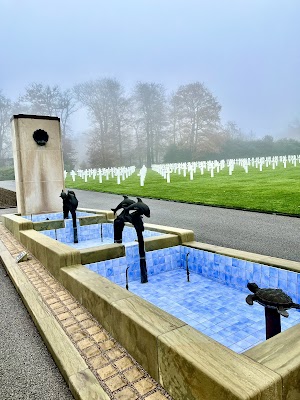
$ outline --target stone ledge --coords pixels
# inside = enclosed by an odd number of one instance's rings
[[[300,399],[300,360],[299,356],[300,340],[300,325],[298,324],[266,341],[243,353],[244,355],[261,364],[280,375],[283,383],[283,399],[294,400]]]
[[[123,244],[113,243],[115,244],[110,244],[82,249],[80,250],[81,260],[81,264],[88,264],[102,261],[121,257],[125,256],[125,248]]]
[[[34,230],[29,230],[25,231],[20,231],[20,241],[42,264],[57,278],[59,277],[60,269],[65,266],[77,264],[81,262],[80,254],[79,250],[74,249],[71,247],[50,238]]]
[[[33,222],[33,229],[37,231],[51,230],[56,229],[60,229],[65,228],[65,225],[64,220],[45,220],[47,221]]]
[[[202,398],[211,398],[212,392],[215,399],[235,399],[281,400],[281,378],[276,372],[228,349],[155,306],[120,287],[82,266],[78,266],[62,268],[62,283],[77,299],[127,350],[175,399],[196,400]]]
[[[160,233],[171,234],[177,235],[180,239],[180,245],[184,242],[189,242],[194,241],[194,232],[191,230],[183,229],[172,227],[160,225],[145,223],[144,225],[145,229],[160,232]]]
[[[216,342],[190,326],[186,325],[158,337],[159,366],[160,382],[169,393],[176,399],[207,399],[230,400],[245,399],[269,400],[282,399],[281,379],[279,375],[265,367],[236,353]],[[176,385],[173,379],[176,375]]]
[[[132,296],[132,293],[115,285],[107,279],[79,264],[61,269],[61,282],[63,285],[77,300],[81,304],[100,322],[101,320],[101,324],[106,330],[107,322],[106,317],[111,303]]]
[[[61,269],[62,283],[67,289],[98,321],[145,369],[154,379],[158,380],[157,341],[158,336],[178,327],[185,325],[185,323],[137,296],[85,267],[80,265]]]
[[[99,224],[107,222],[107,215],[103,213],[102,214],[87,216],[78,217],[80,226],[83,226],[95,224]]]
[[[30,221],[18,215],[12,214],[6,214],[1,217],[4,226],[14,235],[16,239],[20,241],[20,231],[24,230],[33,229],[33,225],[32,221]]]
[[[1,243],[0,248],[0,255],[5,265],[5,267],[13,283],[21,297],[46,345],[53,357],[55,362],[67,383],[73,395],[76,400],[108,400],[110,397],[106,394],[101,386],[93,375],[89,370],[87,365],[72,343],[58,323],[50,314],[48,309],[43,303],[40,297],[26,277],[19,268],[11,255]]]
[[[86,208],[77,208],[77,211],[85,212],[95,214],[101,214],[105,215],[106,220],[112,220],[114,219],[114,215],[113,211],[109,210],[90,209]]]
[[[185,325],[186,323],[166,312],[156,306],[137,296],[133,295],[124,299],[121,299],[112,303],[108,314],[106,318],[107,322],[108,330],[146,370],[155,380],[159,381],[159,373],[160,367],[158,359],[158,349],[157,342],[159,336]]]
[[[175,246],[180,245],[181,241],[179,236],[174,234],[165,234],[163,235],[146,238],[144,239],[145,249],[147,251],[152,251],[166,248]]]
[[[257,263],[276,267],[297,272],[300,273],[300,262],[292,261],[253,253],[213,245],[194,241],[182,243],[185,246],[220,254],[231,257],[249,261]]]

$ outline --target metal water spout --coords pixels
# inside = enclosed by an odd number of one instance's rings
[[[129,290],[128,281],[128,273],[129,265],[126,269],[126,289]]]
[[[189,279],[190,271],[189,273],[188,258],[190,253],[188,252],[186,255],[186,267],[187,279],[188,283],[190,281]]]

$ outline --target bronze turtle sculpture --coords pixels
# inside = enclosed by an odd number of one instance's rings
[[[248,283],[247,285],[248,289],[254,293],[253,295],[249,295],[245,298],[248,305],[253,305],[254,300],[263,306],[277,309],[279,314],[285,317],[289,316],[287,309],[292,308],[300,309],[300,305],[293,302],[291,297],[289,296],[280,289],[264,288],[259,288],[256,283]]]

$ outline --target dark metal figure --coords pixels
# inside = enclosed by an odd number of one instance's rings
[[[265,307],[266,331],[266,340],[273,336],[281,332],[281,325],[280,316],[288,317],[289,315],[286,309],[293,308],[300,309],[300,305],[292,302],[292,298],[285,293],[281,289],[263,288],[259,288],[256,283],[248,283],[247,285],[248,289],[254,293],[253,295],[249,295],[245,298],[248,305],[253,305],[254,300]]]
[[[75,191],[69,191],[66,193],[62,190],[60,197],[62,198],[63,202],[63,213],[64,219],[68,219],[69,215],[69,211],[71,213],[72,217],[73,224],[74,238],[74,243],[78,243],[77,227],[76,222],[76,210],[78,205],[78,201],[74,192]]]
[[[122,243],[122,233],[126,222],[131,223],[134,227],[136,231],[138,240],[140,260],[141,283],[145,283],[148,282],[147,273],[145,254],[144,241],[142,232],[144,231],[144,227],[142,219],[144,215],[149,218],[150,216],[150,210],[148,206],[139,198],[137,198],[137,202],[135,202],[124,195],[124,199],[115,209],[111,209],[115,212],[123,207],[123,211],[117,217],[114,221],[114,243]]]
[[[119,202],[119,204],[116,208],[112,209],[114,208],[110,209],[114,212],[114,215],[118,210],[123,209],[131,205],[132,204],[136,203],[135,202],[134,200],[128,198],[128,196],[124,195],[123,194],[123,198],[124,198],[120,204]]]

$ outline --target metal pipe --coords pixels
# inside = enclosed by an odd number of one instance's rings
[[[273,308],[265,307],[265,312],[266,332],[266,340],[276,335],[281,332],[281,317],[277,310],[278,309]]]
[[[128,287],[128,273],[129,265],[126,269],[126,289],[129,290]]]
[[[101,242],[103,242],[103,230],[102,223],[100,224],[101,226],[100,230],[101,234],[100,233],[101,237],[100,235],[101,238]]]
[[[189,278],[190,273],[189,272],[188,261],[188,257],[190,253],[188,252],[186,255],[186,265],[187,279],[188,283],[190,281]]]

